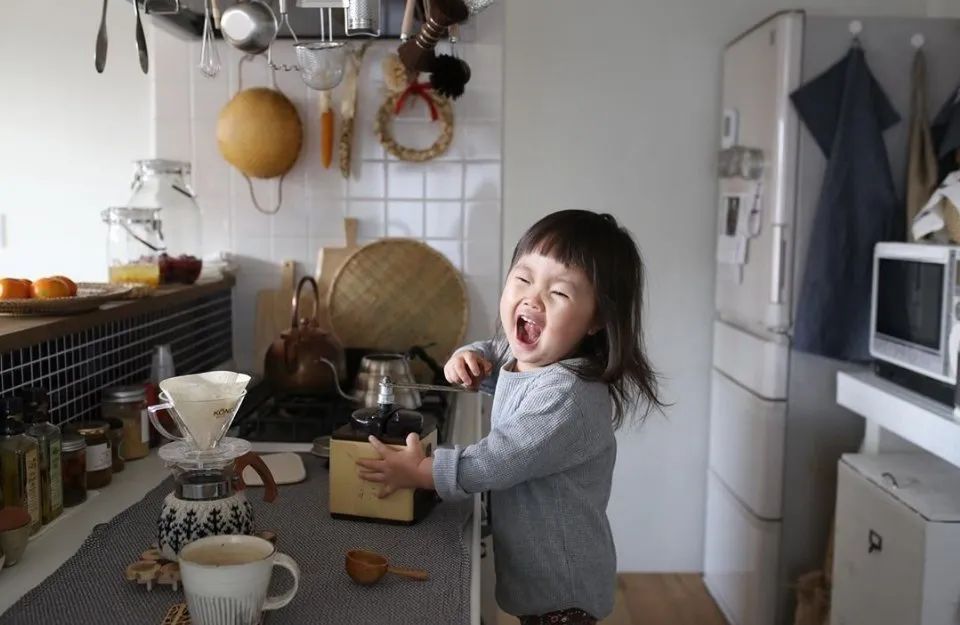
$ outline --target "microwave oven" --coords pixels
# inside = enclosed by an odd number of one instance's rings
[[[960,346],[960,246],[911,243],[878,243],[875,248],[872,283],[870,350],[878,374],[949,405],[953,404],[954,387],[956,383],[957,351]]]

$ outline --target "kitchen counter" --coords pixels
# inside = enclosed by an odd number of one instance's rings
[[[32,539],[21,561],[13,567],[0,571],[0,613],[4,612],[28,591],[48,577],[76,552],[96,525],[106,522],[141,499],[169,475],[154,452],[147,458],[129,463],[123,473],[117,475],[111,485],[80,506],[69,510],[63,516]],[[473,514],[465,529],[463,539],[469,553],[470,581],[469,598],[469,622],[473,625],[480,625],[480,501],[477,495],[473,502]],[[478,414],[474,414],[471,406],[461,411],[452,428],[451,441],[463,445],[477,439],[480,431]]]
[[[200,282],[193,285],[164,285],[147,297],[107,303],[98,310],[76,315],[52,316],[0,317],[0,353],[28,346],[93,327],[108,322],[117,321],[145,313],[155,312],[232,288],[236,281],[231,277]]]
[[[142,499],[144,494],[158,485],[170,475],[154,450],[148,457],[127,463],[124,471],[114,476],[110,485],[101,491],[90,491],[87,501],[75,507],[66,509],[61,517],[32,537],[20,562],[12,567],[0,570],[0,615],[23,595],[50,575],[78,550],[96,525],[107,522],[119,513]]]

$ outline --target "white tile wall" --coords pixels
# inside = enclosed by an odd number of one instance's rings
[[[203,214],[205,252],[228,250],[238,255],[241,265],[235,297],[235,352],[242,367],[260,356],[251,354],[255,292],[278,284],[280,263],[287,258],[298,261],[300,272],[313,274],[319,247],[343,244],[342,218],[358,217],[361,243],[385,236],[416,238],[427,242],[463,271],[471,302],[470,338],[488,336],[494,325],[500,283],[501,234],[502,88],[502,10],[495,6],[478,17],[471,43],[458,45],[458,53],[472,65],[472,79],[465,96],[455,103],[456,131],[450,151],[438,160],[421,164],[402,162],[386,154],[372,132],[372,121],[383,99],[381,60],[396,48],[396,41],[377,42],[367,53],[361,74],[352,178],[343,180],[336,163],[327,171],[320,164],[318,97],[292,72],[277,72],[277,85],[298,108],[304,128],[304,143],[298,162],[282,182],[283,203],[277,215],[265,215],[254,208],[245,179],[222,159],[216,145],[216,123],[220,110],[238,88],[240,54],[218,41],[224,69],[211,80],[197,70],[200,42],[185,43],[162,32],[157,33],[153,107],[155,156],[190,160],[193,165],[193,182]],[[422,102],[413,102],[394,123],[394,136],[408,146],[428,147],[438,133]],[[269,74],[262,59],[243,64],[243,87],[270,85]],[[258,202],[272,208],[277,199],[277,180],[253,182]],[[288,40],[276,44],[273,56],[277,62],[292,64],[296,60]],[[339,105],[339,89],[334,92],[334,105]]]

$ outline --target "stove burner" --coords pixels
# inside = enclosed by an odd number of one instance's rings
[[[286,442],[309,443],[320,436],[328,436],[337,428],[350,422],[350,415],[361,406],[338,397],[320,397],[274,393],[267,383],[262,382],[248,389],[248,393],[230,430],[231,436],[255,442]],[[454,408],[454,403],[442,393],[422,393],[422,406],[418,410],[435,418],[438,424],[438,443],[445,440],[448,423],[447,414]]]

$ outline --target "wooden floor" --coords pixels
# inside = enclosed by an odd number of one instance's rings
[[[727,625],[726,620],[706,590],[699,574],[621,574],[618,579],[618,588],[614,613],[602,621],[602,625]],[[518,621],[502,613],[496,625],[514,625]]]

